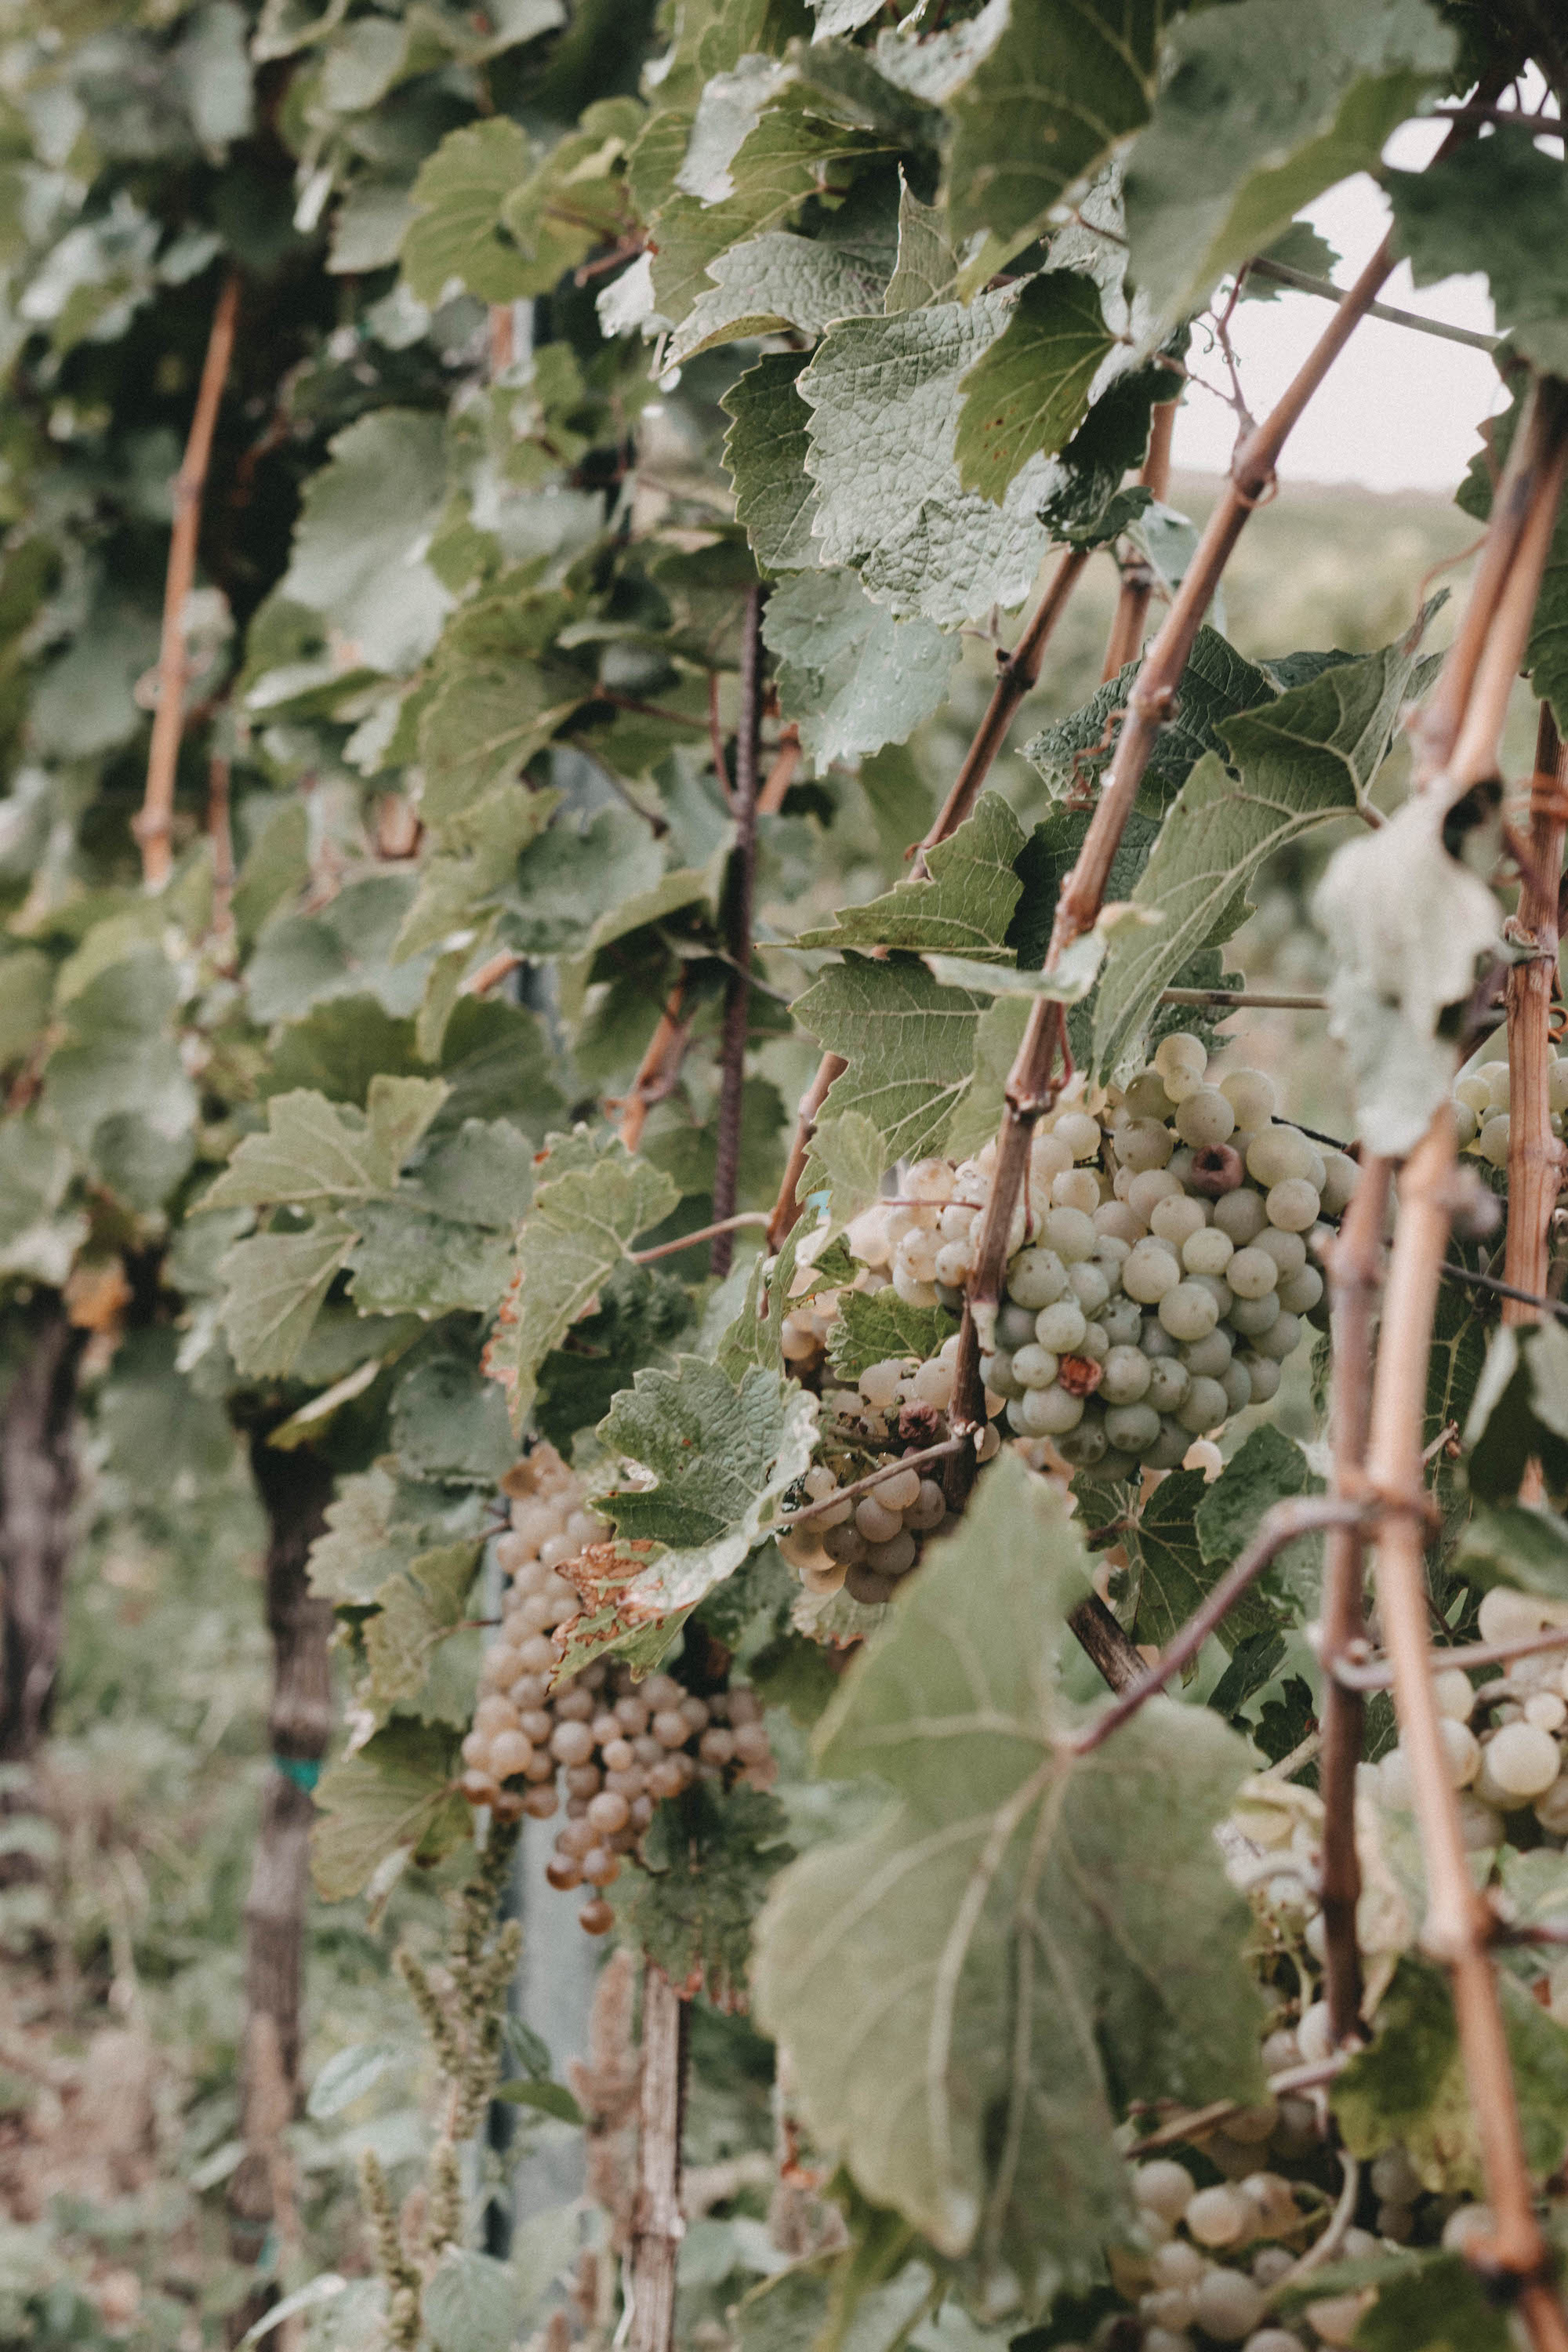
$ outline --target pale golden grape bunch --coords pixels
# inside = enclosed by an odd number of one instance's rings
[[[1505,1170],[1509,1160],[1510,1078],[1508,1061],[1500,1058],[1486,1062],[1464,1073],[1452,1088],[1458,1148],[1471,1149],[1495,1169]],[[1561,1138],[1568,1108],[1568,1057],[1554,1059],[1548,1067],[1549,1122],[1552,1135]]]
[[[776,1775],[757,1695],[743,1685],[699,1697],[666,1674],[635,1683],[628,1666],[604,1659],[551,1687],[560,1656],[552,1634],[580,1612],[580,1599],[559,1568],[606,1535],[604,1522],[586,1507],[583,1485],[549,1444],[540,1444],[512,1475],[511,1530],[497,1542],[498,1562],[510,1580],[497,1639],[486,1652],[473,1728],[464,1740],[462,1791],[471,1804],[489,1806],[502,1820],[564,1814],[548,1878],[562,1891],[585,1885],[593,1891],[579,1916],[588,1933],[604,1933],[614,1918],[604,1892],[636,1852],[659,1801],[679,1796],[697,1778],[744,1778],[752,1786],[767,1787]]]
[[[1315,1256],[1353,1192],[1359,1172],[1350,1157],[1275,1119],[1275,1087],[1263,1073],[1238,1068],[1210,1085],[1203,1044],[1183,1033],[1162,1040],[1152,1063],[1089,1111],[1081,1091],[1042,1118],[1032,1140],[1026,1186],[1014,1213],[1003,1305],[981,1333],[988,1431],[982,1459],[995,1452],[1002,1433],[1050,1443],[1067,1464],[1127,1480],[1189,1460],[1217,1468],[1209,1441],[1234,1413],[1270,1400],[1324,1288]],[[949,1335],[929,1357],[891,1357],[865,1368],[854,1387],[835,1384],[829,1358],[845,1293],[834,1287],[798,1299],[783,1325],[783,1353],[796,1376],[822,1390],[826,1461],[806,1484],[811,1500],[827,1499],[884,1459],[920,1451],[946,1436],[959,1341]],[[923,1160],[903,1172],[896,1197],[877,1202],[844,1229],[858,1292],[888,1290],[908,1308],[960,1310],[974,1264],[996,1159],[994,1142],[968,1160]],[[900,1481],[816,1516],[784,1544],[810,1591],[823,1595],[843,1581],[857,1600],[883,1600],[942,1517],[935,1472],[929,1470],[905,1502]],[[798,1252],[797,1296],[828,1228]]]

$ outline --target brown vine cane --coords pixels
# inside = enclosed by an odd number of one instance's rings
[[[1205,530],[1196,555],[1136,677],[1110,770],[1081,849],[1058,900],[1046,969],[1051,971],[1072,942],[1094,926],[1103,903],[1110,867],[1161,727],[1167,721],[1199,627],[1248,515],[1270,493],[1283,444],[1394,264],[1387,239],[1359,278],[1272,413],[1238,447],[1226,489]],[[977,1434],[985,1423],[977,1317],[990,1319],[1000,1302],[1008,1239],[1035,1124],[1054,1099],[1057,1067],[1066,1058],[1066,1021],[1061,1005],[1041,998],[1034,1003],[1005,1089],[1005,1108],[976,1266],[965,1303],[954,1391],[953,1425]],[[963,1502],[978,1466],[972,1452],[950,1464],[947,1481],[950,1504]]]
[[[218,413],[233,352],[240,289],[238,274],[231,272],[225,278],[215,310],[185,451],[174,484],[174,514],[167,564],[157,677],[157,700],[151,736],[143,804],[132,826],[141,848],[144,886],[151,890],[163,887],[172,869],[173,811],[188,673],[186,651],[186,607],[194,583],[204,495]]]

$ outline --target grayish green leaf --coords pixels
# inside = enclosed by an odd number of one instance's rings
[[[1209,1713],[1156,1700],[1105,1748],[1076,1761],[1060,1749],[1071,1716],[1057,1687],[1055,1661],[1067,1612],[1087,1590],[1086,1559],[1058,1497],[1005,1454],[982,1485],[958,1532],[933,1543],[868,1656],[828,1706],[814,1742],[821,1769],[838,1778],[870,1771],[897,1792],[897,1806],[869,1834],[817,1848],[785,1872],[763,1912],[753,1973],[758,2016],[790,2051],[805,2116],[819,2140],[841,2153],[864,2193],[900,2211],[950,2255],[976,2247],[1010,2268],[1031,2311],[1061,2284],[1092,2273],[1097,2247],[1127,2224],[1129,2188],[1113,2140],[1114,2098],[1257,2095],[1259,2000],[1237,1953],[1248,1915],[1226,1883],[1211,1832],[1247,1766],[1242,1744]],[[1115,2091],[1102,2074],[1101,2047],[1116,2051]]]
[[[528,174],[531,150],[526,133],[506,115],[498,114],[451,131],[423,163],[411,191],[414,216],[401,245],[404,276],[416,299],[431,307],[439,302],[449,281],[456,278],[482,302],[510,302],[526,290],[526,263],[500,227],[501,205]]]
[[[763,638],[777,658],[781,717],[797,723],[802,745],[823,772],[837,761],[853,761],[891,742],[900,743],[943,702],[959,649],[957,639],[924,619],[900,620],[871,600],[852,570],[804,572],[771,596],[763,616]]]
[[[828,331],[798,386],[812,413],[808,469],[818,488],[815,531],[823,562],[858,569],[871,595],[898,612],[952,625],[980,617],[995,603],[1010,608],[1023,600],[1034,581],[1047,540],[1036,512],[1057,479],[1050,460],[1031,457],[1009,486],[1000,506],[961,484],[955,447],[963,378],[1004,331],[1012,306],[1005,294],[992,294],[887,318],[850,320]]]
[[[668,1217],[679,1200],[679,1190],[665,1174],[627,1154],[618,1141],[598,1149],[584,1136],[552,1138],[548,1156],[537,1172],[533,1206],[520,1229],[514,1280],[487,1355],[487,1368],[510,1394],[514,1423],[520,1426],[533,1396],[538,1368],[591,1302],[612,1268],[624,1260],[633,1240]]]
[[[1096,1066],[1109,1073],[1135,1041],[1161,992],[1194,951],[1232,937],[1247,910],[1247,887],[1264,860],[1313,825],[1356,811],[1379,765],[1415,667],[1417,635],[1414,633],[1394,646],[1354,662],[1340,663],[1255,711],[1218,726],[1240,780],[1211,751],[1194,767],[1168,814],[1132,900],[1161,918],[1157,926],[1119,932],[1108,959],[1095,1012]],[[1351,845],[1357,855],[1385,836]]]
[[[321,2068],[312,2083],[307,2102],[307,2112],[313,2121],[330,2120],[359,2099],[393,2067],[409,2063],[410,2054],[407,2047],[388,2042],[353,2044],[334,2053]]]
[[[928,853],[929,879],[901,881],[884,896],[838,912],[832,925],[801,934],[798,946],[842,949],[877,947],[915,952],[931,951],[989,962],[1011,957],[1005,940],[1023,889],[1015,867],[1026,838],[1010,807],[998,793],[982,793],[972,814],[951,836]]]
[[[724,395],[721,405],[733,421],[724,444],[723,457],[736,491],[736,519],[744,525],[760,568],[774,572],[809,568],[821,561],[812,532],[816,505],[816,488],[806,470],[810,414],[796,387],[799,376],[809,363],[809,354],[783,352],[764,356],[756,366],[745,372]]]
[[[1145,123],[1154,97],[1159,42],[1167,12],[1161,0],[1013,0],[1006,28],[953,101],[954,140],[949,166],[952,223],[958,236],[987,227],[1016,246],[1077,184],[1096,173],[1119,141]]]
[[[951,299],[955,292],[959,260],[948,235],[945,215],[941,207],[924,204],[910,191],[900,171],[897,266],[885,291],[882,307],[887,315],[921,309]]]
[[[1500,127],[1485,139],[1468,141],[1427,173],[1390,171],[1385,177],[1401,243],[1411,262],[1414,282],[1421,287],[1459,273],[1486,273],[1500,331],[1510,333],[1513,345],[1542,373],[1568,374],[1568,267],[1562,258],[1568,245],[1568,189],[1560,158],[1537,149],[1528,130]]]
[[[824,1113],[830,1118],[855,1111],[867,1117],[883,1138],[884,1164],[918,1158],[942,1148],[951,1117],[972,1077],[976,1021],[984,1002],[972,992],[942,988],[921,965],[903,960],[878,963],[856,957],[823,973],[795,1003],[795,1017],[813,1035],[850,1065],[828,1090]]]
[[[1094,278],[1071,270],[1047,270],[1026,281],[1003,331],[961,381],[962,404],[954,446],[962,485],[1000,504],[1010,484],[1031,457],[1057,456],[1082,421],[1097,378],[1113,346]]]
[[[1219,277],[1275,242],[1295,215],[1332,184],[1360,170],[1375,169],[1385,140],[1453,63],[1454,37],[1423,0],[1242,0],[1238,5],[1189,15],[1174,26],[1170,46],[1173,62],[1126,169],[1125,197],[1131,273],[1164,317],[1174,320],[1200,307]]]
[[[219,1263],[218,1273],[225,1286],[221,1318],[237,1369],[247,1375],[283,1374],[291,1370],[334,1278],[344,1264],[356,1238],[353,1228],[331,1217],[302,1233],[258,1235],[236,1244]]]
[[[463,2247],[447,2245],[423,2292],[423,2315],[436,2352],[506,2352],[515,2340],[522,2316],[517,2280],[508,2265],[489,2256]]]
[[[395,675],[410,672],[434,646],[452,600],[420,552],[437,524],[447,495],[440,418],[425,413],[385,407],[355,420],[329,444],[330,463],[308,477],[283,594],[325,617],[360,664]]]
[[[719,254],[707,267],[714,288],[700,296],[670,341],[668,362],[679,365],[700,352],[730,341],[792,328],[816,336],[837,320],[879,310],[885,281],[864,255],[824,241],[774,229]]]
[[[468,1811],[456,1787],[457,1741],[447,1732],[401,1718],[389,1723],[352,1756],[336,1761],[322,1776],[317,1793],[319,1815],[312,1836],[311,1870],[316,1891],[323,1901],[335,1902],[363,1892],[372,1877],[399,1853],[432,1860],[471,1835]]]

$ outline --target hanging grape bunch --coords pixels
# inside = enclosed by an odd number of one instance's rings
[[[980,1360],[989,1423],[980,1458],[995,1453],[1001,1434],[1050,1442],[1066,1464],[1124,1480],[1175,1466],[1237,1412],[1270,1399],[1325,1286],[1312,1256],[1356,1187],[1355,1161],[1275,1118],[1276,1089],[1266,1074],[1240,1068],[1210,1085],[1203,1044],[1184,1032],[1163,1039],[1152,1062],[1092,1114],[1079,1096],[1044,1116],[1033,1138],[1026,1192],[1015,1213],[1004,1300]],[[833,1385],[843,1295],[832,1288],[803,1301],[784,1320],[783,1351],[795,1375],[823,1387],[824,1460],[805,1483],[816,1511],[784,1543],[809,1591],[884,1601],[945,1513],[936,1476],[903,1471],[857,1497],[833,1498],[889,1453],[916,1454],[946,1437],[959,1341],[950,1332],[929,1358],[890,1357],[862,1369],[854,1388]],[[961,1164],[928,1158],[906,1171],[898,1199],[876,1203],[846,1228],[856,1291],[890,1292],[908,1307],[959,1309],[973,1266],[996,1157],[993,1143]]]
[[[1453,1091],[1458,1146],[1472,1150],[1496,1171],[1507,1170],[1510,1128],[1510,1066],[1506,1059],[1496,1059],[1468,1070],[1457,1080]],[[1561,1139],[1568,1107],[1568,1057],[1554,1058],[1547,1067],[1549,1118],[1551,1133]]]
[[[603,1521],[586,1507],[584,1487],[551,1445],[535,1446],[512,1478],[511,1529],[497,1541],[498,1562],[509,1579],[498,1636],[486,1652],[473,1728],[463,1741],[462,1792],[471,1806],[488,1806],[501,1819],[563,1817],[547,1877],[562,1892],[586,1885],[592,1892],[578,1916],[587,1933],[603,1934],[614,1920],[605,1892],[637,1853],[658,1801],[676,1798],[698,1778],[745,1779],[753,1787],[768,1787],[776,1772],[756,1695],[744,1685],[700,1697],[662,1673],[635,1684],[629,1667],[605,1659],[551,1686],[561,1658],[553,1633],[581,1612],[580,1596],[559,1570],[606,1532]]]

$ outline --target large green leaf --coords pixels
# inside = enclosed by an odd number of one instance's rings
[[[733,421],[724,442],[723,459],[735,488],[737,520],[744,524],[760,568],[773,572],[809,568],[822,560],[812,535],[817,491],[806,469],[811,413],[797,390],[798,379],[810,360],[806,353],[783,352],[767,355],[738,379],[724,396],[721,406]]]
[[[1120,2100],[1257,2095],[1260,2001],[1238,1954],[1248,1914],[1227,1883],[1212,1832],[1247,1764],[1243,1745],[1208,1712],[1156,1701],[1104,1748],[1076,1760],[1059,1745],[1073,1718],[1055,1679],[1065,1615],[1087,1590],[1087,1558],[1057,1496],[1004,1454],[954,1536],[938,1540],[895,1604],[886,1631],[841,1687],[816,1735],[820,1768],[839,1779],[869,1772],[894,1790],[897,1805],[870,1833],[820,1847],[785,1872],[762,1916],[753,1976],[759,2016],[789,2050],[805,2117],[818,2139],[842,2155],[864,2193],[900,2210],[950,2255],[975,2247],[1008,2266],[1031,2310],[1066,2279],[1085,2279],[1130,2217],[1128,2181],[1112,2137]],[[1108,2082],[1101,2051],[1115,2053],[1116,2083]]]
[[[813,91],[795,82],[782,90],[742,143],[728,165],[734,193],[716,204],[679,191],[659,209],[652,285],[658,312],[677,328],[710,290],[710,265],[730,248],[781,226],[831,177],[847,180],[858,167],[891,152],[892,142],[885,131],[831,119],[817,109]]]
[[[942,1148],[952,1116],[973,1075],[976,1024],[985,1001],[971,991],[942,987],[920,963],[902,958],[882,962],[854,956],[825,972],[795,1002],[795,1014],[803,1026],[850,1066],[831,1087],[824,1108],[829,1118],[852,1111],[867,1118],[883,1139],[883,1165],[918,1158]]]
[[[371,1081],[369,1117],[305,1089],[275,1096],[268,1102],[268,1131],[243,1138],[227,1169],[203,1198],[203,1208],[319,1203],[327,1200],[376,1200],[393,1191],[400,1166],[438,1109],[447,1091],[439,1081],[378,1076]]]
[[[1468,142],[1426,173],[1389,172],[1385,177],[1402,246],[1409,257],[1415,284],[1426,285],[1458,273],[1485,272],[1500,325],[1521,352],[1543,373],[1568,373],[1568,194],[1561,157],[1539,151],[1527,130],[1499,127],[1488,138]]]
[[[823,562],[858,569],[870,593],[897,612],[951,625],[980,618],[994,604],[1014,607],[1029,593],[1047,541],[1037,510],[1057,479],[1049,460],[1031,457],[1010,482],[999,505],[961,482],[956,449],[963,377],[1003,332],[1013,305],[1004,294],[984,294],[973,301],[844,322],[826,334],[797,388],[811,410],[809,471],[818,488],[815,531]]]
[[[797,723],[801,743],[821,771],[906,740],[915,728],[942,704],[959,649],[957,638],[921,618],[900,620],[868,597],[855,572],[837,569],[805,572],[773,593],[765,611],[763,636],[776,658],[781,717]]]
[[[1096,376],[1113,347],[1095,279],[1082,273],[1063,270],[1043,272],[1026,282],[1003,332],[962,379],[963,404],[954,442],[962,485],[1000,503],[1010,483],[1033,456],[1056,456],[1085,416]]]
[[[291,1370],[333,1280],[345,1263],[357,1237],[353,1227],[331,1217],[302,1233],[258,1235],[237,1243],[219,1263],[218,1273],[225,1288],[220,1318],[239,1371],[252,1375],[283,1374]]]
[[[283,595],[323,615],[362,665],[395,674],[411,671],[434,645],[452,600],[421,554],[446,500],[446,479],[440,417],[414,410],[384,408],[358,418],[329,444],[330,462],[308,477]]]
[[[499,232],[502,203],[527,175],[530,151],[527,134],[506,115],[496,115],[450,132],[421,167],[411,192],[415,216],[401,243],[404,277],[416,298],[430,306],[438,303],[449,280],[456,278],[481,301],[493,304],[512,301],[526,290],[527,269],[514,245]]]
[[[816,1440],[816,1400],[773,1367],[754,1364],[735,1376],[700,1357],[682,1355],[672,1371],[644,1370],[617,1397],[598,1434],[606,1452],[653,1480],[651,1485],[616,1486],[595,1494],[593,1507],[616,1524],[616,1539],[567,1569],[584,1599],[585,1613],[573,1622],[561,1673],[575,1674],[594,1657],[614,1650],[644,1672],[666,1653],[692,1609],[735,1572],[776,1521],[784,1494],[809,1467]]]
[[[1455,40],[1424,0],[1240,0],[1240,5],[1188,15],[1171,34],[1172,67],[1126,167],[1125,203],[1131,276],[1164,317],[1176,318],[1200,307],[1218,278],[1273,244],[1296,214],[1329,187],[1355,172],[1375,168],[1386,139],[1452,64]]]
[[[713,289],[700,295],[670,342],[668,360],[679,364],[702,351],[723,343],[792,328],[816,336],[838,319],[879,311],[885,278],[869,257],[828,242],[775,229],[737,245],[708,264]]]
[[[1364,2160],[1400,2142],[1426,2188],[1436,2192],[1479,2191],[1483,2183],[1479,2143],[1449,1990],[1439,1969],[1405,1958],[1378,2008],[1373,2041],[1338,2076],[1330,2095],[1332,2110],[1347,2148]],[[1568,2033],[1510,1977],[1500,1984],[1527,2161],[1537,2179],[1551,2176],[1568,2151]]]
[[[1356,662],[1339,663],[1268,704],[1218,726],[1240,780],[1211,751],[1193,770],[1166,817],[1132,901],[1159,919],[1148,926],[1119,929],[1108,957],[1095,1011],[1095,1055],[1100,1071],[1110,1072],[1131,1046],[1173,973],[1197,950],[1229,939],[1246,917],[1248,886],[1264,860],[1314,825],[1357,811],[1382,760],[1417,663],[1417,633]]]
[[[508,1391],[515,1423],[520,1426],[532,1399],[538,1369],[579,1317],[588,1311],[603,1282],[626,1257],[632,1241],[667,1217],[679,1202],[679,1190],[663,1172],[630,1156],[617,1141],[597,1146],[584,1135],[553,1138],[538,1174],[532,1208],[518,1232],[515,1275],[487,1355],[487,1368]]]
[[[322,1776],[316,1799],[321,1812],[312,1835],[311,1869],[316,1890],[324,1901],[340,1901],[359,1893],[398,1855],[433,1861],[470,1834],[469,1812],[455,1785],[458,1761],[455,1737],[446,1731],[401,1718],[386,1726],[353,1754],[332,1764]]]
[[[1159,40],[1167,11],[1163,0],[1012,0],[1005,32],[953,101],[954,136],[949,169],[952,225],[960,238],[984,227],[1016,244],[1079,182],[1093,174],[1119,142],[1146,122],[1154,95]]]
[[[901,881],[881,897],[839,911],[832,925],[803,933],[797,945],[818,948],[882,948],[914,952],[931,951],[987,961],[1012,961],[1006,938],[1024,887],[1015,868],[1025,845],[1025,835],[1007,803],[994,792],[982,793],[971,815],[928,856],[929,879]]]
[[[1246,659],[1215,630],[1205,625],[1199,631],[1179,685],[1175,707],[1158,734],[1139,793],[1139,807],[1152,817],[1163,814],[1205,751],[1226,756],[1220,728],[1226,720],[1270,701],[1279,687],[1268,670]],[[1023,754],[1038,771],[1053,795],[1060,799],[1101,779],[1113,755],[1121,714],[1124,713],[1138,666],[1131,662],[1100,687],[1080,709],[1044,729],[1023,746]]]

